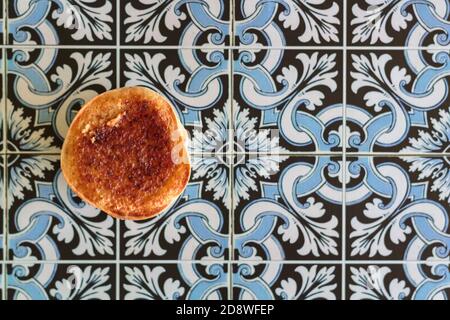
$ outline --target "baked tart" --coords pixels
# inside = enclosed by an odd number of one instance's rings
[[[140,87],[129,87],[109,91],[92,99],[78,112],[69,129],[62,148],[61,161],[62,172],[69,186],[84,201],[117,218],[137,220],[149,218],[163,211],[181,194],[189,181],[190,173],[190,166],[186,143],[187,135],[173,107],[168,101],[152,90]]]

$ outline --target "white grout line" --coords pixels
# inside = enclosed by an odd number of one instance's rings
[[[182,263],[195,264],[203,264],[207,265],[218,264],[224,264],[228,263],[228,260],[213,259],[191,260],[170,260],[148,259],[121,259],[119,264],[149,264],[153,265],[162,264],[178,264]],[[96,264],[115,265],[117,261],[116,259],[111,259],[97,260],[93,259],[75,260],[22,260],[6,260],[5,263],[8,264],[31,264],[29,265],[39,264]],[[230,262],[236,262],[238,261],[230,260]]]
[[[7,181],[8,176],[7,171],[8,156],[7,155],[7,108],[7,62],[6,49],[2,47],[2,62],[3,72],[2,76],[3,104],[2,106],[3,110],[3,146],[2,155],[4,163],[3,164],[3,191],[2,200],[4,204],[3,217],[3,264],[2,262],[3,282],[2,299],[7,300],[7,290],[8,286],[7,281],[7,268],[6,261],[8,257],[8,226],[7,193],[8,186]],[[3,37],[3,44],[6,44],[8,40],[8,0],[3,1],[4,6],[2,14],[3,16],[3,26],[4,30]]]
[[[123,259],[119,261],[122,264],[147,264],[151,265],[172,264],[191,264],[208,265],[219,264],[224,265],[229,263],[242,265],[245,264],[275,264],[298,265],[342,265],[343,263],[342,259],[336,260],[214,260],[210,259],[198,260],[158,260],[140,259],[136,260],[128,259]],[[377,265],[399,265],[412,264],[435,265],[450,265],[450,261],[434,260],[382,260],[374,259],[364,260],[347,260],[344,262],[348,265],[368,265],[372,264]],[[24,264],[34,265],[45,264],[59,264],[63,265],[68,264],[91,265],[97,265],[101,264],[108,265],[115,265],[116,261],[115,259],[111,260],[14,260],[7,260],[3,263],[10,265],[15,264],[19,265]]]
[[[229,227],[229,242],[228,265],[228,300],[233,300],[233,265],[231,261],[234,259],[234,205],[233,207],[234,199],[233,193],[235,188],[234,179],[234,167],[232,163],[230,163],[229,175],[230,183],[230,194]],[[234,159],[234,126],[234,92],[233,65],[234,61],[233,56],[233,49],[229,49],[229,64],[230,62],[229,71],[229,100],[231,105],[230,118],[229,122],[230,126],[229,130],[230,132],[229,143],[231,147],[231,156],[230,158],[233,163]],[[235,0],[231,0],[230,15],[229,39],[231,46],[234,42],[234,28],[235,14],[234,10],[235,6]]]
[[[216,46],[212,45],[194,46],[161,45],[147,45],[137,44],[135,45],[120,45],[121,49],[132,50],[162,50],[166,49],[171,50],[176,50],[183,49],[190,50],[194,49],[201,50],[224,50],[231,49],[255,51],[258,50],[283,50],[287,51],[292,50],[299,50],[306,51],[311,50],[331,51],[342,50],[342,46],[288,46],[284,47],[268,46],[238,46],[230,45]],[[25,49],[63,48],[72,49],[115,49],[116,45],[92,45],[88,44],[74,45],[66,45],[56,44],[52,45],[12,44],[0,45],[0,48]],[[435,51],[450,51],[450,47],[441,46],[419,47],[404,47],[394,46],[390,47],[376,46],[348,46],[348,51],[370,51],[374,50],[379,51],[397,51],[412,50]]]
[[[116,1],[116,86],[117,88],[121,86],[120,81],[121,75],[120,52],[120,23],[121,25],[120,14],[121,0]],[[120,282],[120,224],[120,220],[116,219],[116,287],[115,285],[116,291],[116,297],[115,295],[116,300],[120,300],[120,291],[121,287]]]
[[[342,159],[343,168],[342,197],[342,231],[341,235],[342,237],[341,241],[342,247],[341,283],[341,300],[346,300],[346,235],[347,237],[346,230],[347,229],[346,222],[346,181],[347,175],[346,164],[347,160],[346,156],[347,154],[346,149],[347,140],[346,127],[347,123],[346,120],[347,88],[347,22],[347,0],[344,0],[343,5],[343,44],[342,76],[343,86],[342,90],[343,98],[343,141],[342,152],[343,150]]]

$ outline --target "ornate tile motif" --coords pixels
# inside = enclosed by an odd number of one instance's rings
[[[116,8],[117,2],[114,0],[97,0],[93,1],[79,0],[58,0],[46,1],[24,0],[8,0],[8,43],[12,44],[47,45],[115,45],[116,41]]]
[[[368,260],[432,261],[448,260],[450,249],[449,206],[450,186],[448,169],[449,163],[446,157],[408,156],[398,157],[362,157],[348,157],[346,198],[347,210],[347,251],[349,260],[357,259]]]
[[[448,286],[449,272],[449,265],[445,263],[440,264],[426,263],[407,263],[403,264],[367,264],[347,265],[348,283],[346,289],[346,293],[349,299],[355,300],[448,300],[450,293]]]
[[[343,169],[342,158],[321,156],[313,157],[279,156],[278,159],[267,157],[263,160],[251,159],[244,163],[233,167],[234,175],[234,212],[235,222],[234,239],[235,259],[255,261],[266,260],[278,261],[283,260],[333,260],[340,259],[342,235],[342,177]]]
[[[230,111],[229,90],[229,51],[221,49],[208,50],[188,49],[147,49],[145,50],[121,50],[121,59],[122,70],[121,79],[121,86],[141,86],[150,88],[160,93],[174,105],[183,124],[189,132],[192,141],[191,148],[191,153],[199,153],[226,152],[229,139],[229,130],[230,126],[229,115]]]
[[[294,0],[272,1],[246,0],[235,0],[235,24],[234,37],[236,45],[253,47],[266,46],[278,47],[289,46],[299,46],[318,45],[324,46],[342,45],[342,40],[343,25],[342,20],[344,8],[342,1],[328,0]]]
[[[9,234],[8,238],[9,260],[19,261],[30,261],[43,260],[48,261],[71,260],[95,260],[114,259],[116,252],[116,220],[97,209],[86,204],[82,201],[71,191],[63,177],[60,169],[59,156],[55,155],[17,155],[8,155],[7,185],[8,189],[7,198]]]
[[[209,260],[222,261],[229,258],[230,230],[230,188],[229,175],[230,165],[219,156],[213,157],[198,155],[194,155],[191,160],[193,165],[190,181],[183,194],[168,208],[162,213],[154,218],[143,221],[121,221],[121,259],[126,260],[163,260],[184,261],[188,260],[203,261]]]
[[[342,52],[333,50],[280,50],[276,49],[264,50],[242,49],[233,51],[234,113],[235,138],[239,147],[236,151],[249,152],[264,151],[278,153],[305,151],[329,152],[342,150],[343,111],[342,70]],[[267,145],[261,143],[267,150],[257,149],[245,142],[254,129],[260,136],[267,135],[273,137]]]
[[[75,50],[71,49],[44,48],[7,49],[7,65],[8,69],[7,80],[7,93],[6,112],[5,116],[7,125],[7,147],[9,152],[56,152],[60,150],[71,121],[83,104],[102,92],[112,89],[116,87],[116,77],[115,50],[92,50],[87,48]]]
[[[11,264],[7,266],[7,281],[8,287],[7,298],[10,300],[111,300],[115,299],[116,277],[116,266],[113,264],[65,264],[43,263],[28,263],[24,264],[19,263],[15,264]]]
[[[319,264],[298,264],[266,263],[250,262],[252,263],[233,264],[233,299],[240,300],[331,300],[337,300],[341,298],[341,265]]]
[[[382,0],[348,0],[347,4],[348,26],[348,45],[365,46],[369,45],[386,46],[418,47],[425,46],[448,46],[450,43],[450,25],[449,21],[450,13],[449,9],[450,5],[447,0],[402,1]]]
[[[50,1],[0,0],[0,43],[6,44],[0,56],[0,198],[0,297],[11,299],[332,299],[449,299],[450,215],[450,82],[450,0],[285,0],[269,1],[247,0],[54,0]],[[81,201],[68,187],[60,172],[59,154],[69,124],[83,104],[100,93],[121,86],[143,86],[156,90],[172,103],[188,132],[192,167],[191,179],[183,194],[162,215],[143,221],[118,221]]]
[[[356,152],[429,153],[443,153],[448,152],[450,133],[448,129],[450,122],[450,98],[448,94],[449,81],[448,76],[450,68],[450,50],[444,50],[428,51],[407,49],[403,50],[370,52],[363,50],[349,51],[347,58],[349,69],[347,76],[348,85],[346,110],[347,132],[347,144],[349,151]]]
[[[186,263],[162,264],[121,264],[121,286],[120,299],[127,300],[223,300],[227,299],[228,293],[228,264],[214,263],[209,264],[205,263]]]
[[[121,0],[121,43],[128,45],[177,46],[187,47],[202,46],[222,46],[230,43],[230,17],[232,1],[224,0],[201,0],[195,1],[173,0],[156,1],[140,0]]]

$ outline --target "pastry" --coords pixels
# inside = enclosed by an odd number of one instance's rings
[[[168,101],[152,90],[140,87],[132,87],[113,90],[102,94],[89,101],[77,114],[70,127],[62,148],[61,161],[62,172],[68,184],[81,199],[115,217],[122,219],[140,220],[155,216],[169,206],[183,191],[190,177],[190,166],[186,143],[187,135],[174,109]]]

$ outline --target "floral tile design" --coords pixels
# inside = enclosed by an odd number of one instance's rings
[[[116,268],[115,264],[65,264],[43,263],[29,263],[23,264],[18,263],[7,265],[7,298],[10,300],[111,300],[115,299],[116,277]]]
[[[258,164],[258,160],[249,160],[233,167],[235,181],[233,190],[235,227],[234,241],[235,259],[252,261],[269,260],[275,261],[286,260],[333,260],[340,259],[342,235],[342,179],[343,167],[342,158],[322,156],[312,157],[296,157],[281,156],[277,159],[267,157]]]
[[[116,8],[117,2],[113,0],[97,0],[93,1],[79,0],[63,0],[41,1],[19,0],[8,0],[8,44],[49,45],[116,45]]]
[[[363,51],[350,51],[347,57],[349,69],[347,76],[348,84],[346,112],[347,116],[347,145],[349,151],[357,152],[430,153],[443,153],[448,152],[450,133],[448,129],[450,122],[450,98],[448,94],[449,81],[448,74],[450,59],[450,51],[446,50],[427,51],[419,50],[374,51],[373,52]]]
[[[445,263],[406,263],[404,264],[373,264],[347,265],[346,271],[348,280],[348,284],[346,288],[346,294],[350,300],[448,300],[450,293],[448,286],[449,270],[449,265]]]
[[[121,43],[125,45],[148,45],[193,47],[194,46],[221,46],[229,44],[230,38],[231,1],[225,0],[207,0],[191,1],[173,0],[157,1],[135,0],[121,0]]]
[[[212,157],[200,155],[194,155],[191,160],[193,164],[190,181],[183,194],[168,208],[158,216],[144,221],[121,221],[121,258],[125,260],[176,260],[180,261],[187,260],[217,260],[222,261],[229,258],[230,230],[230,186],[229,177],[230,164],[220,156]]]
[[[11,299],[332,299],[448,299],[450,243],[450,96],[450,1],[320,0],[259,1],[255,0],[119,0],[54,0],[50,1],[0,0],[0,43],[8,44],[0,56],[0,153],[0,297]],[[84,203],[68,187],[60,171],[59,152],[71,121],[84,103],[104,91],[123,86],[143,86],[158,91],[172,103],[188,132],[192,167],[191,179],[184,193],[162,215],[143,221],[119,221]]]
[[[265,263],[253,262],[249,263],[233,264],[233,299],[238,300],[339,300],[341,297],[341,265],[323,264],[299,264]]]
[[[19,261],[29,261],[44,260],[48,261],[67,260],[91,260],[114,259],[116,247],[116,226],[117,220],[101,211],[86,204],[71,191],[62,175],[60,168],[59,155],[8,155],[7,198],[9,234],[8,238],[9,260]]]
[[[449,20],[450,16],[448,1],[437,1],[433,0],[415,1],[349,0],[347,6],[348,24],[348,45],[368,46],[366,45],[388,46],[417,47],[424,46],[448,46],[450,43],[450,24]]]
[[[234,111],[233,117],[234,123],[235,137],[238,147],[236,152],[268,152],[279,153],[303,151],[311,151],[326,152],[342,150],[343,110],[342,101],[343,97],[342,84],[342,52],[333,50],[316,51],[312,50],[251,50],[233,50]],[[252,138],[253,129],[259,134],[258,138],[271,135],[272,139],[264,143],[250,145],[246,140],[257,140]]]
[[[121,86],[141,86],[150,88],[160,93],[165,97],[176,107],[179,117],[191,136],[191,153],[199,153],[226,152],[229,139],[230,120],[229,115],[230,111],[229,90],[229,51],[220,49],[210,50],[169,49],[163,50],[153,49],[145,50],[122,50],[121,57],[122,72],[121,77]]]
[[[200,264],[188,263],[176,263],[172,264],[121,264],[121,286],[120,299],[125,300],[227,300],[228,296],[228,268],[227,264],[216,263],[208,264],[204,263]]]
[[[256,47],[261,46],[267,46],[280,47],[287,46],[326,45],[330,46],[342,44],[343,25],[342,20],[344,8],[342,1],[328,0],[310,0],[306,1],[300,0],[269,1],[247,0],[235,0],[235,29],[234,33],[235,45]]]
[[[448,167],[450,163],[446,157],[408,156],[399,157],[362,157],[348,157],[346,198],[347,210],[347,259],[378,260],[423,261],[448,261],[450,248],[449,207],[450,187]]]
[[[6,122],[8,126],[8,151],[17,152],[56,152],[60,150],[71,121],[83,104],[102,92],[112,89],[116,87],[116,77],[115,50],[66,49],[48,48],[21,48],[7,50],[8,61]]]

